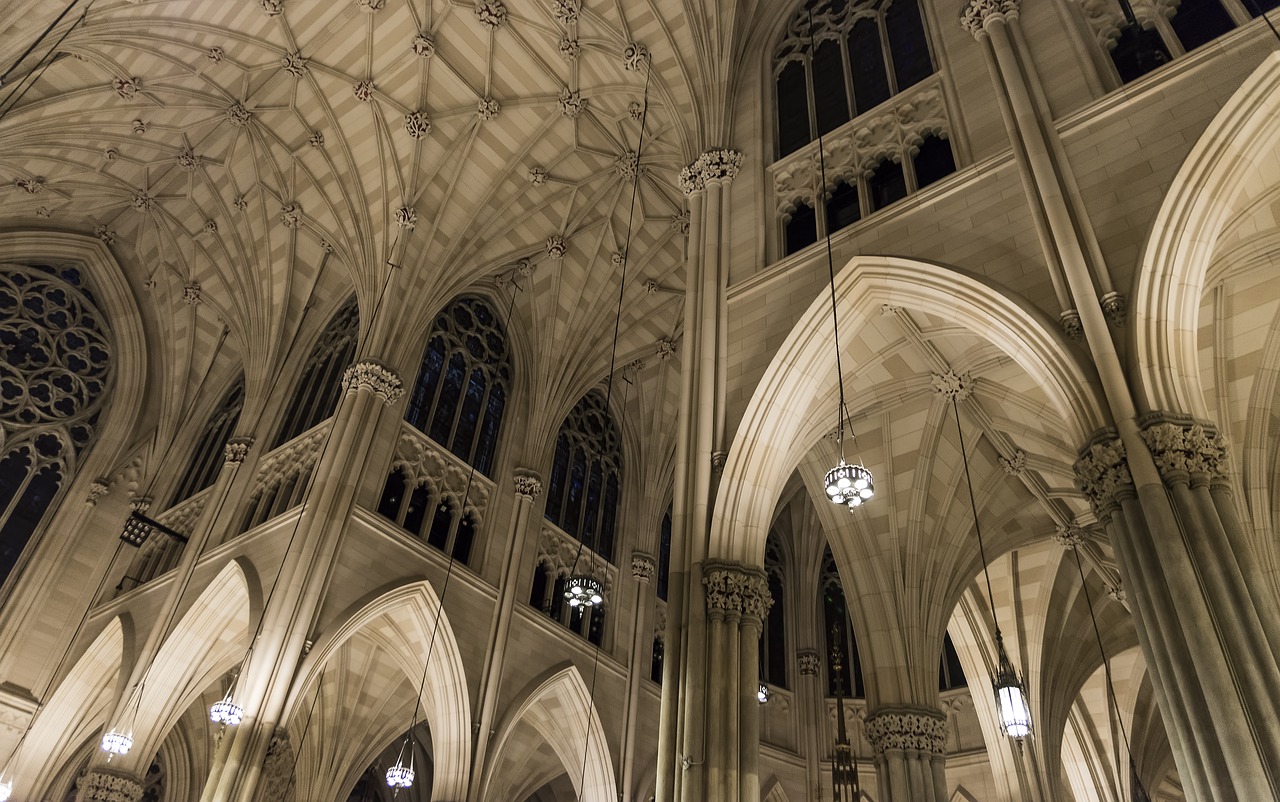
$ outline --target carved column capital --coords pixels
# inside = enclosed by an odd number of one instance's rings
[[[962,27],[979,41],[987,36],[987,27],[994,22],[1010,22],[1018,17],[1020,4],[1019,0],[968,0],[962,10],[960,20]]]
[[[773,602],[764,573],[758,569],[751,569],[738,563],[708,563],[704,568],[703,583],[706,589],[706,603],[708,611],[721,615],[729,614],[759,621],[767,614]]]
[[[647,554],[641,552],[637,552],[632,555],[631,568],[633,576],[636,580],[648,583],[651,581],[656,572],[656,564],[654,558]]]
[[[802,649],[797,651],[797,659],[799,666],[801,676],[815,676],[819,673],[820,659],[817,651],[813,649]]]
[[[91,482],[88,491],[86,501],[89,505],[94,505],[109,492],[110,486],[106,479],[98,478]]]
[[[1227,449],[1223,438],[1212,426],[1194,421],[1173,419],[1160,415],[1142,430],[1141,434],[1166,485],[1187,484],[1198,486],[1206,484],[1225,484],[1227,477]]]
[[[254,441],[252,437],[243,436],[230,438],[224,447],[224,464],[231,465],[239,465],[243,463]]]
[[[531,503],[541,496],[543,489],[542,481],[537,473],[531,471],[521,470],[514,475],[514,490],[517,497]]]
[[[1089,501],[1098,518],[1103,521],[1118,507],[1121,499],[1134,497],[1134,486],[1123,443],[1118,439],[1107,434],[1097,439],[1082,451],[1074,466],[1078,486]]]
[[[940,712],[920,709],[878,711],[867,718],[864,731],[877,756],[881,756],[887,751],[916,751],[939,755],[946,754],[947,720]]]
[[[350,393],[363,388],[371,391],[387,405],[395,403],[405,391],[401,378],[393,370],[375,360],[363,360],[348,367],[343,375],[342,384],[344,391]]]
[[[1066,549],[1074,549],[1080,546],[1085,542],[1088,532],[1083,528],[1072,524],[1058,525],[1053,538]]]
[[[84,802],[139,802],[143,794],[143,786],[134,776],[104,768],[95,768],[88,772],[80,782],[80,792],[79,801]]]
[[[720,148],[707,151],[681,170],[678,176],[678,184],[685,196],[704,189],[712,181],[728,184],[735,178],[741,167],[743,155],[740,151],[726,148]]]

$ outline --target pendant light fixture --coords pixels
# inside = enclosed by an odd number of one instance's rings
[[[219,701],[214,703],[210,709],[210,719],[215,723],[230,726],[238,725],[242,720],[244,712],[243,706],[234,701],[234,694],[238,683],[239,673],[238,670],[225,696]]]
[[[833,256],[831,242],[831,233],[828,227],[825,234],[826,259],[829,273],[833,331],[833,345],[835,349],[838,390],[836,440],[839,456],[837,465],[826,473],[824,483],[827,496],[832,503],[846,505],[851,510],[859,507],[874,496],[874,480],[871,471],[859,463],[846,463],[844,447],[846,421],[848,417],[844,391]],[[820,198],[825,198],[827,191],[824,142],[820,129],[817,139],[821,183],[818,194]],[[812,9],[808,11],[810,51],[816,52]],[[851,430],[849,439],[855,439]]]
[[[113,757],[127,755],[133,747],[133,733],[140,705],[141,698],[145,685],[145,672],[143,678],[134,689],[126,708],[121,722],[115,727],[102,736],[100,745],[102,750],[108,753],[108,764]]]
[[[972,513],[988,598],[995,626],[995,641],[997,652],[997,666],[993,684],[1001,726],[1007,735],[1019,741],[1030,734],[1032,725],[1025,684],[1007,654],[999,624],[995,620],[996,612],[981,529],[958,409],[957,394],[953,393],[951,399]]]
[[[758,686],[757,699],[760,704],[766,704],[770,699],[771,693],[768,687],[764,682],[760,682]]]

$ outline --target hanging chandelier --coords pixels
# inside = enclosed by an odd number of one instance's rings
[[[874,483],[872,473],[860,463],[856,464],[847,463],[844,456],[845,423],[848,418],[844,392],[834,268],[830,228],[825,233],[826,257],[829,275],[833,331],[839,397],[837,412],[836,442],[839,453],[839,462],[825,474],[825,490],[831,502],[847,506],[851,511],[872,498],[874,494]],[[821,186],[825,194],[827,185],[823,136],[820,131],[817,139],[820,169]],[[812,13],[810,9],[809,16],[809,34],[811,50],[815,50]]]
[[[101,745],[102,750],[112,755],[117,755],[122,756],[127,755],[133,745],[133,740],[131,732],[112,731],[107,733],[102,737]]]
[[[993,685],[1001,726],[1007,735],[1019,741],[1030,734],[1032,722],[1025,685],[1007,654],[998,621],[994,621],[996,611],[978,513],[959,414],[957,398],[953,393],[951,399],[965,475],[988,598],[995,627],[994,637],[997,650],[997,665]]]
[[[238,725],[242,720],[244,711],[242,706],[234,702],[230,689],[226,696],[221,700],[213,704],[210,709],[210,718],[212,722],[231,726]]]
[[[145,684],[145,673],[144,678],[136,687],[125,709],[123,719],[118,728],[114,728],[103,735],[100,746],[102,750],[108,753],[108,763],[113,756],[126,756],[133,747],[133,731],[141,701],[141,697]]]
[[[589,608],[604,603],[604,586],[600,581],[588,575],[582,574],[572,575],[567,581],[564,596],[571,607],[578,607]]]
[[[388,769],[385,776],[388,787],[395,789],[406,789],[412,786],[416,777],[413,765],[413,756],[411,751],[409,755],[409,762],[407,767],[404,763],[406,749],[411,749],[409,737],[402,745],[395,764]]]
[[[7,802],[12,793],[12,781],[0,781],[0,802]]]

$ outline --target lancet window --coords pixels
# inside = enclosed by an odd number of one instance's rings
[[[83,455],[93,443],[112,378],[111,346],[96,299],[77,267],[5,263],[0,268],[0,585],[14,572],[60,490],[66,485]]]
[[[621,479],[622,461],[620,433],[605,406],[605,397],[594,390],[584,396],[565,418],[557,437],[545,512],[546,518],[606,560],[612,560]]]
[[[828,546],[824,555],[819,589],[826,650],[824,662],[826,666],[828,695],[836,696],[838,686],[846,698],[862,698],[865,693],[858,646],[851,626],[845,594],[832,553]],[[844,656],[842,672],[832,672],[830,659],[833,648],[838,645]]]
[[[949,634],[944,635],[943,648],[939,663],[939,691],[945,691],[967,687],[967,681],[964,674],[957,651]]]
[[[225,445],[234,434],[243,407],[245,387],[243,375],[227,391],[217,409],[206,422],[187,467],[178,483],[171,503],[175,505],[212,486],[223,463]]]
[[[405,420],[487,476],[491,475],[501,424],[510,387],[512,370],[505,332],[499,320],[487,303],[479,298],[466,296],[457,299],[437,316],[406,411]]]
[[[272,448],[291,440],[334,414],[341,391],[341,381],[344,370],[353,362],[358,337],[359,315],[356,300],[353,295],[333,316],[311,350],[297,386],[291,397],[278,434]]]
[[[779,536],[771,531],[766,540],[764,568],[773,603],[763,622],[763,630],[760,640],[760,655],[761,679],[771,685],[787,688],[786,668],[788,660],[788,653],[785,626],[785,562]]]

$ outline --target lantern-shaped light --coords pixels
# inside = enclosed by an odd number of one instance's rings
[[[112,731],[107,733],[102,737],[101,746],[102,750],[112,755],[126,756],[133,746],[133,740],[130,733]]]
[[[836,467],[827,472],[825,479],[825,490],[832,503],[847,505],[850,509],[860,506],[874,495],[874,484],[871,472],[862,465],[846,464],[842,459]]]
[[[580,607],[589,608],[604,603],[604,587],[600,581],[587,575],[574,575],[567,580],[564,593],[565,598],[571,607]]]
[[[761,682],[758,687],[757,697],[760,704],[765,704],[770,700],[771,693],[767,685]]]
[[[210,709],[210,718],[212,722],[231,726],[238,725],[242,720],[244,711],[243,707],[233,701],[232,692],[228,691],[227,695],[221,700],[213,704]]]
[[[1024,684],[1018,676],[1004,649],[1002,639],[997,634],[997,642],[999,662],[998,671],[993,683],[1001,725],[1008,736],[1019,740],[1030,734],[1032,721]]]
[[[399,789],[408,788],[412,786],[415,778],[415,773],[412,766],[405,766],[399,759],[396,764],[388,769],[386,773],[386,782],[389,787]]]
[[[0,781],[0,802],[7,802],[12,793],[12,781]]]

